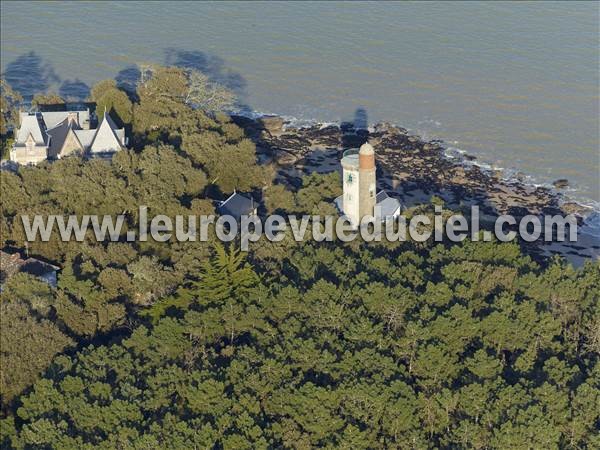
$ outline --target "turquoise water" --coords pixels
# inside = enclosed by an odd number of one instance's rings
[[[387,120],[429,137],[443,138],[449,145],[473,154],[482,162],[531,175],[534,182],[545,183],[568,177],[573,187],[571,194],[584,201],[600,201],[599,98],[599,4],[595,2],[571,3],[389,3],[298,3],[77,2],[63,3],[3,2],[1,6],[1,69],[26,94],[39,88],[81,95],[97,80],[113,77],[137,62],[177,63],[199,67],[237,91],[244,105],[253,110],[282,114],[302,120],[336,121],[353,119],[357,107],[366,109],[368,123]],[[118,76],[127,79],[127,70]]]

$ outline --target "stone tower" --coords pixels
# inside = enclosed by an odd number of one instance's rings
[[[359,226],[361,218],[367,215],[373,216],[376,202],[376,179],[375,156],[373,147],[370,144],[366,143],[361,146],[359,150],[355,149],[347,150],[344,154],[341,162],[343,170],[343,212],[350,220],[355,227]]]

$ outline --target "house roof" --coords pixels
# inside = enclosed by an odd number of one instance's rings
[[[84,122],[85,124],[89,123],[89,110],[79,110],[75,111],[42,111],[41,114],[43,118],[45,124],[48,129],[55,127],[65,120],[69,115],[76,115],[78,126],[83,127]]]
[[[90,116],[88,110],[65,111],[51,111],[20,114],[20,123],[15,142],[15,146],[25,146],[29,139],[33,139],[36,147],[43,146],[47,148],[49,158],[59,156],[65,142],[69,137],[70,133],[74,133],[73,138],[79,142],[83,151],[88,151],[97,154],[109,154],[125,148],[125,128],[119,129],[107,113],[105,112],[97,129],[88,129]]]
[[[113,152],[121,149],[123,145],[116,132],[118,129],[108,114],[105,111],[102,120],[96,131],[96,133],[90,145],[90,151],[94,153],[102,153]]]
[[[340,212],[343,212],[343,194],[334,199],[334,203],[337,208]]]
[[[51,129],[47,130],[47,132],[51,137],[48,154],[54,157],[58,156],[63,146],[65,140],[72,126],[67,117],[64,120]]]
[[[58,156],[69,133],[74,133],[75,137],[81,146],[82,151],[88,150],[99,153],[112,152],[120,149],[124,139],[125,129],[117,129],[115,124],[109,116],[105,115],[101,124],[97,129],[81,129],[78,123],[70,119],[66,114],[64,120],[46,132],[52,137],[50,144],[49,154],[53,156]]]
[[[243,215],[249,215],[253,213],[255,208],[254,200],[238,193],[234,192],[229,198],[219,204],[219,212],[223,215],[230,215],[234,217],[239,218]]]
[[[59,270],[61,268],[32,257],[24,260],[19,253],[7,253],[3,251],[0,251],[0,260],[2,264],[2,270],[7,272],[10,274],[18,272],[22,272],[37,276],[41,276],[51,272]]]
[[[90,147],[94,139],[95,133],[96,135],[96,130],[94,129],[89,130],[85,129],[86,130],[74,130],[74,132],[82,146],[86,149]]]
[[[376,194],[376,203],[379,203],[383,201],[388,198],[389,198],[389,196],[386,191],[382,191],[384,190],[380,191]]]
[[[42,261],[35,258],[29,258],[24,261],[20,268],[20,272],[27,273],[34,276],[42,276],[52,272],[58,271],[59,267],[53,265]]]
[[[390,217],[397,213],[401,206],[399,200],[388,196],[386,193],[386,198],[381,201],[382,202],[377,202],[376,207],[380,207],[380,214],[382,218]]]
[[[42,121],[42,116],[38,113],[28,114],[30,113],[20,113],[20,126],[18,130],[16,141],[17,144],[24,145],[30,134],[37,145],[47,145],[48,137],[45,131],[45,127]]]
[[[393,216],[401,207],[400,201],[397,199],[389,196],[386,191],[381,190],[376,195],[376,206],[380,208],[381,217],[384,218],[389,216]],[[334,204],[339,211],[343,213],[343,194],[334,199]]]

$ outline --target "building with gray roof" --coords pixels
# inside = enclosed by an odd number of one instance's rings
[[[36,164],[44,160],[58,159],[75,154],[90,157],[109,157],[116,152],[125,148],[127,143],[124,128],[119,129],[105,111],[99,125],[96,129],[90,129],[90,114],[88,109],[78,111],[59,111],[24,113],[20,113],[20,125],[15,134],[16,138],[10,153],[10,160],[19,164]]]
[[[83,129],[90,129],[90,114],[89,110],[79,110],[77,111],[42,111],[41,114],[45,124],[48,129],[55,127],[65,120],[68,117],[74,115],[76,116],[76,120],[79,126]]]
[[[31,164],[36,164],[41,161],[47,159],[47,151],[50,139],[46,131],[46,127],[40,114],[33,114],[21,113],[20,118],[20,126],[15,135],[15,141],[12,149],[10,153],[10,160],[17,162],[19,160],[26,161]]]
[[[243,215],[251,216],[257,214],[257,206],[252,197],[249,198],[234,191],[227,199],[218,203],[218,210],[221,215],[228,215],[233,217],[238,221],[240,221]]]
[[[57,272],[61,268],[56,266],[35,258],[30,257],[24,260],[19,253],[8,253],[0,250],[0,293],[2,290],[2,285],[11,277],[18,273],[25,273],[34,276],[52,286],[56,288],[57,280]]]

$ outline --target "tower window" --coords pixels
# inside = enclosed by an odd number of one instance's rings
[[[350,172],[347,177],[347,182],[348,184],[352,184],[353,182],[353,176]]]

